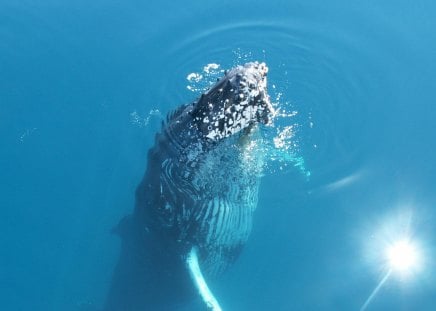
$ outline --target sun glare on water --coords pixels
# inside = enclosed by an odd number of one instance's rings
[[[379,254],[374,261],[375,268],[383,272],[379,281],[360,309],[360,311],[366,310],[377,295],[386,282],[391,279],[399,281],[403,284],[413,282],[420,273],[424,270],[425,262],[424,253],[428,252],[423,249],[422,241],[417,240],[413,232],[411,213],[400,213],[397,217],[393,217],[382,224],[381,229],[374,235],[375,239],[373,240],[369,249],[372,254]]]
[[[389,265],[393,271],[397,271],[401,273],[405,273],[417,266],[419,260],[418,251],[415,245],[411,241],[404,239],[396,242],[388,248],[386,253]]]

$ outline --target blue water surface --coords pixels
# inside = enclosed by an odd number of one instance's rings
[[[278,130],[290,125],[293,129],[292,156],[304,158],[304,168],[272,163],[263,180],[252,235],[240,257],[230,271],[210,285],[225,310],[435,310],[436,300],[436,209],[436,168],[435,109],[436,69],[436,4],[432,1],[277,1],[143,1],[131,0],[61,1],[1,0],[0,8],[0,310],[101,310],[119,252],[119,239],[110,232],[122,217],[133,210],[134,191],[144,172],[147,152],[165,114],[179,105],[194,100],[200,92],[186,88],[196,84],[186,79],[190,73],[204,73],[204,65],[219,64],[221,69],[252,60],[265,61],[269,67],[269,88],[274,103],[296,115],[279,118],[275,126]],[[386,249],[399,239],[408,239],[418,254],[417,264],[403,273],[392,269],[385,257]],[[388,273],[388,277],[369,300],[370,295]]]

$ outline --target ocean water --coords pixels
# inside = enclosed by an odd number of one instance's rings
[[[100,310],[105,300],[120,247],[119,238],[110,232],[122,217],[133,211],[135,190],[145,170],[146,155],[166,113],[184,103],[191,102],[224,69],[253,60],[265,61],[269,67],[269,90],[273,101],[281,110],[270,135],[284,138],[285,148],[272,155],[262,183],[252,236],[230,271],[210,284],[224,310],[434,310],[436,303],[436,193],[435,91],[436,87],[436,4],[431,1],[193,1],[59,1],[1,0],[0,9],[0,310]]]

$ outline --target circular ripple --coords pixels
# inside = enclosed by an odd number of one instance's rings
[[[292,20],[258,21],[234,23],[193,33],[170,44],[164,57],[167,61],[165,72],[171,71],[172,75],[166,81],[159,95],[172,101],[176,98],[183,102],[194,95],[186,89],[187,83],[186,78],[189,73],[198,72],[209,63],[218,63],[225,69],[252,60],[265,61],[269,67],[269,91],[273,100],[283,113],[277,119],[275,123],[276,134],[291,127],[292,132],[291,141],[286,141],[288,148],[284,153],[284,158],[292,156],[286,168],[292,168],[303,157],[305,164],[300,163],[300,167],[311,172],[311,179],[317,187],[354,174],[362,169],[365,154],[370,151],[362,147],[373,141],[374,127],[375,111],[370,110],[369,101],[376,100],[370,95],[375,90],[389,89],[390,85],[389,78],[382,75],[388,65],[379,62],[387,56],[379,53],[383,37],[376,35],[369,37],[366,29],[355,27],[349,28],[339,25],[330,25],[326,33],[324,23],[316,21],[296,19]],[[283,168],[280,161],[278,169]]]

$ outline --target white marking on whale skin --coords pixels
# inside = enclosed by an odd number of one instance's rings
[[[198,255],[195,247],[191,249],[191,250],[187,258],[187,264],[189,269],[190,275],[200,295],[203,299],[207,306],[209,310],[216,311],[222,311],[222,309],[211,291],[208,286],[201,271],[198,260]]]

